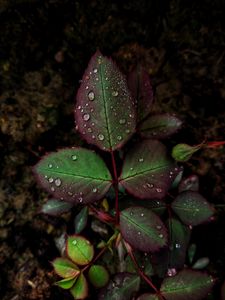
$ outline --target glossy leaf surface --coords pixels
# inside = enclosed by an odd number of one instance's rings
[[[137,121],[139,122],[145,118],[151,111],[152,106],[153,102],[153,91],[150,79],[148,74],[144,68],[140,65],[137,66],[137,67],[128,74],[128,85],[131,92],[136,105],[137,113]]]
[[[72,262],[66,258],[57,258],[52,262],[53,268],[54,266],[54,271],[60,276],[64,278],[71,278],[76,276],[80,271],[78,267]]]
[[[174,200],[172,204],[172,208],[174,211],[185,224],[190,225],[197,225],[202,223],[210,219],[213,215],[214,211],[211,205],[207,202],[205,198],[198,193],[197,192],[189,191],[185,191],[177,196],[175,200]]]
[[[98,298],[100,300],[131,300],[131,297],[133,293],[138,291],[140,286],[140,277],[136,275],[127,273],[117,273],[109,283],[106,288],[103,289],[100,294]]]
[[[77,99],[75,113],[75,118],[78,129],[82,136],[88,143],[93,144],[104,150],[108,151],[117,149],[123,145],[130,137],[134,132],[136,124],[135,109],[135,105],[127,86],[126,80],[112,60],[105,57],[99,52],[97,52],[91,59],[82,79],[82,82],[77,94]]]
[[[70,278],[66,278],[59,281],[54,284],[58,286],[61,287],[63,289],[70,289],[74,284],[77,278],[78,277],[74,277]]]
[[[67,255],[71,260],[79,265],[85,265],[89,263],[90,263],[93,258],[94,254],[94,250],[92,245],[87,239],[82,236],[76,235],[72,235],[74,236],[68,236],[66,247]]]
[[[163,296],[168,300],[198,300],[203,299],[208,294],[212,287],[214,283],[214,281],[211,276],[207,275],[206,273],[202,273],[197,271],[189,270],[183,270],[173,277],[165,278],[161,286],[160,290]]]
[[[34,169],[37,176],[38,180],[43,187],[55,197],[64,200],[74,203],[84,203],[84,204],[96,201],[102,198],[111,186],[111,176],[103,160],[95,153],[89,150],[81,148],[73,148],[69,149],[64,149],[54,153],[50,153],[41,159]]]
[[[120,225],[121,233],[124,239],[132,246],[136,249],[147,252],[152,252],[156,251],[161,248],[167,244],[167,232],[165,227],[159,217],[150,210],[146,208],[142,207],[131,207],[122,211],[120,215]]]
[[[91,283],[97,288],[101,288],[105,286],[108,283],[109,279],[109,274],[107,270],[104,266],[100,265],[92,265],[89,270],[88,272],[88,276]]]
[[[85,299],[88,295],[88,284],[86,279],[82,272],[77,279],[74,285],[70,290],[71,293],[75,300],[76,299]]]
[[[71,203],[63,201],[56,199],[50,199],[42,206],[41,211],[42,213],[54,216],[57,216],[63,213],[70,211],[70,210],[73,206]]]
[[[88,207],[86,206],[82,208],[80,212],[76,215],[74,222],[75,228],[75,233],[78,234],[82,232],[86,226],[87,225],[88,215]]]
[[[159,199],[163,198],[166,194],[171,184],[179,171],[179,170],[171,160],[167,157],[166,149],[164,145],[158,141],[154,140],[145,140],[132,148],[126,155],[121,175],[120,176],[120,184],[126,188],[128,192],[132,194],[138,198],[149,199],[154,198]]]
[[[172,115],[168,114],[159,114],[151,116],[150,116],[140,125],[139,130],[142,135],[143,136],[147,138],[160,139],[168,138],[170,136],[175,133],[181,128],[182,122],[176,117]]]

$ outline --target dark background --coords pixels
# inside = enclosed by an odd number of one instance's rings
[[[41,204],[47,199],[47,195],[36,184],[31,168],[45,152],[61,147],[80,144],[81,142],[74,129],[73,108],[76,91],[83,73],[91,56],[98,49],[115,59],[125,74],[138,62],[144,64],[151,77],[158,109],[169,112],[176,112],[185,123],[183,130],[174,137],[173,143],[180,142],[195,144],[203,142],[224,140],[225,118],[225,30],[223,23],[225,11],[225,1],[220,0],[208,1],[154,0],[124,1],[76,1],[0,0],[0,165],[1,170],[0,195],[0,298],[4,300],[33,299],[69,299],[68,294],[51,287],[56,278],[53,273],[49,261],[58,255],[54,240],[65,230],[68,216],[58,221],[54,219],[50,220],[38,214]],[[215,289],[209,299],[220,300],[219,291],[221,283],[225,277],[225,229],[224,212],[222,208],[217,207],[214,222],[200,226],[194,230],[193,240],[197,245],[197,257],[206,256],[211,260],[207,270],[218,279]],[[216,205],[225,204],[224,181],[225,152],[223,147],[202,150],[185,166],[187,174],[194,173],[199,175],[201,186],[200,191],[210,202]]]

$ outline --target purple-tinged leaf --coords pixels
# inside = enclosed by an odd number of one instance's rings
[[[75,117],[77,128],[83,137],[88,143],[93,144],[106,151],[111,151],[120,148],[130,137],[134,133],[136,124],[135,108],[135,104],[128,89],[125,77],[121,73],[113,61],[103,56],[98,50],[91,59],[83,77],[82,82],[77,94],[77,99],[75,113]]]
[[[66,278],[59,281],[55,282],[55,286],[56,285],[62,288],[63,289],[70,289],[74,284],[77,278],[78,277],[73,277],[71,278]],[[76,275],[78,276],[78,274]]]
[[[72,203],[87,203],[94,202],[102,198],[109,189],[111,185],[111,176],[103,160],[94,152],[83,148],[74,148],[70,149],[64,149],[48,154],[40,160],[40,162],[33,168],[41,185],[55,197]]]
[[[66,212],[70,211],[70,210],[73,206],[73,204],[68,202],[63,201],[56,199],[50,199],[45,203],[44,203],[41,209],[41,211],[42,213],[54,216],[57,216]]]
[[[87,206],[86,206],[81,209],[81,210],[76,216],[74,221],[75,225],[75,233],[78,234],[82,232],[86,226],[87,225],[88,215],[89,210]]]
[[[158,115],[154,115],[150,116],[140,125],[139,130],[142,136],[147,138],[160,139],[164,139],[169,137],[175,133],[181,128],[182,122],[176,116],[168,114],[156,114]]]
[[[163,298],[161,298],[155,294],[148,293],[144,293],[146,294],[143,294],[136,299],[139,300],[160,300]]]
[[[183,192],[184,191],[193,191],[198,192],[199,190],[199,180],[198,176],[194,175],[192,175],[188,177],[184,179],[183,179],[179,185],[178,189],[179,193]]]
[[[174,218],[170,218],[168,222],[169,232],[170,237],[169,258],[169,264],[168,262],[169,269],[180,269],[184,267],[185,260],[186,256],[186,253],[190,238],[190,231],[189,227],[183,224],[178,220]]]
[[[126,273],[117,273],[109,283],[100,293],[98,300],[131,300],[133,294],[139,290],[140,284],[140,277],[134,274]]]
[[[109,274],[107,270],[104,266],[100,265],[92,265],[89,269],[88,273],[88,277],[90,281],[96,288],[100,288],[105,287],[109,280]]]
[[[78,300],[85,299],[88,297],[88,284],[86,279],[82,272],[77,279],[74,285],[70,290],[71,293],[75,300],[76,299],[80,299]]]
[[[154,272],[153,267],[150,260],[149,253],[144,253],[144,256],[143,253],[139,251],[135,251],[134,254],[138,264],[142,270],[146,275],[150,277],[154,275],[155,275]],[[127,255],[126,259],[125,257],[126,272],[138,274],[138,269],[129,255]]]
[[[165,146],[158,141],[154,140],[145,140],[132,148],[126,155],[123,167],[122,172],[119,179],[120,180],[120,184],[126,188],[128,192],[132,194],[138,198],[147,199],[162,199],[166,194],[171,184],[179,171],[175,164],[169,159],[167,155]]]
[[[225,300],[225,281],[224,281],[222,286],[221,289],[221,300]]]
[[[176,197],[172,204],[172,208],[182,221],[183,222],[187,225],[192,225],[192,226],[200,224],[208,220],[212,217],[214,213],[214,209],[213,208],[206,200],[203,196],[196,192],[190,191],[184,191]]]
[[[67,256],[74,262],[78,264],[79,265],[86,265],[92,261],[94,254],[94,249],[92,244],[85,237],[77,235],[71,235],[73,236],[68,236],[66,247]]]
[[[78,266],[66,258],[57,258],[52,262],[53,268],[54,266],[54,271],[60,276],[64,278],[70,278],[70,279],[77,276],[80,272]]]
[[[200,300],[205,298],[210,291],[214,284],[213,278],[209,275],[198,271],[188,270],[184,270],[180,272],[176,275],[177,276],[165,278],[161,286],[160,290],[163,296],[168,300]]]
[[[206,268],[210,262],[209,258],[207,257],[204,257],[200,258],[196,261],[192,267],[192,269],[200,270]]]
[[[148,74],[144,68],[140,65],[137,66],[137,67],[128,74],[128,86],[130,90],[135,101],[137,112],[137,121],[139,122],[143,120],[151,111],[152,106],[153,102],[153,91],[150,79]]]
[[[148,252],[154,252],[165,246],[167,243],[167,231],[164,225],[158,216],[148,209],[143,207],[131,207],[121,211],[120,217],[120,228],[122,236],[132,247],[141,251]]]

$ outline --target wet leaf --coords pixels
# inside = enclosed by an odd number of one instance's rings
[[[144,294],[138,297],[137,300],[161,300],[161,298],[155,294],[147,293],[145,294]]]
[[[137,67],[128,74],[128,86],[130,90],[135,101],[137,112],[137,118],[138,122],[142,121],[151,111],[152,106],[153,102],[153,91],[150,79],[148,74],[144,68],[140,65],[137,66]]]
[[[73,236],[68,236],[66,247],[67,255],[71,260],[79,265],[85,265],[89,263],[90,263],[93,258],[94,254],[94,250],[93,246],[87,239],[82,236],[76,235],[71,235]]]
[[[70,210],[73,206],[72,204],[68,202],[62,201],[55,199],[50,199],[45,203],[44,203],[41,209],[41,211],[42,213],[54,216],[57,216],[66,212],[70,211]]]
[[[184,191],[194,191],[198,192],[199,190],[199,180],[198,176],[194,175],[192,175],[186,178],[181,181],[178,188],[179,192],[180,193]]]
[[[89,270],[88,272],[88,276],[91,283],[97,288],[101,288],[105,286],[108,283],[109,279],[109,274],[107,270],[104,266],[100,265],[92,265]]]
[[[121,185],[125,187],[127,191],[138,198],[149,199],[155,198],[158,199],[164,198],[171,184],[179,171],[180,171],[175,165],[168,157],[166,153],[166,149],[164,145],[158,141],[154,140],[145,140],[135,146],[127,153],[119,180]]]
[[[75,113],[75,117],[78,129],[82,136],[88,143],[96,145],[103,150],[110,151],[120,148],[130,137],[134,133],[136,124],[135,109],[135,104],[127,85],[126,80],[112,60],[104,57],[98,50],[91,59],[82,79],[82,82],[77,94],[77,99]]]
[[[68,278],[61,280],[57,282],[55,282],[55,286],[56,285],[63,289],[70,289],[74,284],[77,278],[77,277],[71,277],[73,278]],[[76,275],[78,276],[78,274]]]
[[[165,227],[159,217],[150,210],[146,208],[142,207],[131,207],[121,211],[120,217],[120,225],[121,233],[124,239],[133,247],[138,250],[148,252],[152,252],[156,251],[161,248],[167,244],[167,232]]]
[[[34,170],[41,185],[56,198],[74,203],[84,203],[84,204],[96,201],[102,198],[109,189],[111,185],[111,176],[103,160],[95,153],[89,150],[81,148],[74,148],[70,149],[64,149],[57,152],[51,153],[42,158],[39,163],[35,166]]]
[[[52,262],[53,268],[54,266],[54,271],[60,276],[64,278],[70,278],[70,279],[80,273],[78,266],[66,258],[57,258]]]
[[[145,274],[150,277],[154,275],[154,271],[150,261],[150,258],[148,253],[145,253],[143,256],[143,253],[135,250],[134,255],[140,267]],[[126,267],[126,271],[130,273],[134,273],[137,274],[138,272],[137,268],[129,255],[128,254],[125,260]]]
[[[189,270],[183,270],[173,277],[169,277],[164,280],[161,286],[160,290],[163,296],[168,300],[199,300],[204,298],[209,292],[213,286],[214,282],[213,278],[205,273],[197,271]]]
[[[158,115],[154,115],[150,116],[140,125],[139,130],[142,136],[147,138],[160,139],[168,138],[169,137],[175,133],[181,128],[182,122],[176,117],[172,115],[168,114],[156,114]]]
[[[117,273],[109,283],[101,292],[98,298],[100,300],[131,300],[132,295],[139,290],[140,284],[140,277],[136,275],[127,273]]]
[[[187,144],[177,144],[177,145],[173,147],[172,152],[172,157],[177,161],[181,162],[185,162],[189,160],[195,152],[202,148],[203,144],[200,144],[196,146],[191,146]]]
[[[81,209],[81,210],[76,216],[74,221],[75,225],[75,233],[78,234],[82,232],[86,226],[87,225],[88,215],[88,207],[86,206]]]
[[[87,298],[88,294],[88,284],[86,279],[82,272],[77,279],[74,285],[70,290],[71,293],[75,300],[76,299],[83,299]]]
[[[214,211],[211,205],[207,202],[205,198],[198,193],[197,192],[189,191],[184,191],[176,197],[172,204],[172,208],[174,211],[185,224],[190,225],[197,225],[202,223],[210,219],[213,215]]]

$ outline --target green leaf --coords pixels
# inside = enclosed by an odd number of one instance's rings
[[[75,113],[77,128],[84,139],[90,144],[94,144],[103,150],[110,151],[120,148],[130,137],[134,133],[136,124],[135,111],[135,104],[132,98],[125,78],[112,60],[104,57],[98,50],[91,59],[82,79],[82,82],[77,94],[77,99]]]
[[[71,235],[73,236],[68,236],[66,247],[67,255],[71,260],[79,265],[86,265],[92,261],[94,254],[94,250],[93,246],[87,239],[82,236],[76,235]]]
[[[198,193],[197,192],[189,191],[184,191],[176,197],[172,204],[172,208],[174,211],[185,224],[190,225],[197,225],[202,223],[210,219],[212,216],[214,212],[213,207],[207,202],[205,198]]]
[[[191,146],[187,144],[177,144],[177,145],[173,147],[172,152],[172,157],[177,161],[181,162],[185,162],[189,160],[195,152],[202,148],[203,144],[200,144],[196,146]]]
[[[70,290],[71,293],[75,300],[76,299],[83,299],[87,298],[88,294],[88,284],[86,279],[82,272],[77,279],[74,285]]]
[[[54,266],[54,271],[60,276],[64,278],[71,278],[76,276],[80,271],[78,267],[72,262],[66,258],[57,258],[52,262],[53,268]]]
[[[209,258],[207,257],[203,257],[201,258],[200,258],[196,261],[192,267],[192,269],[198,269],[198,270],[206,268],[210,262]]]
[[[154,270],[150,260],[149,254],[147,253],[146,252],[143,256],[143,253],[138,251],[135,251],[134,254],[139,266],[140,266],[142,270],[146,275],[150,277],[154,275]],[[126,272],[138,274],[138,269],[129,255],[127,255],[127,256],[125,259],[126,268]]]
[[[93,265],[89,268],[88,275],[89,279],[92,284],[93,285],[97,288],[101,288],[105,286],[108,283],[109,279],[109,274],[107,270],[104,266],[98,265]]]
[[[42,213],[54,216],[57,216],[63,213],[70,211],[70,210],[73,206],[72,204],[67,202],[55,199],[50,199],[42,206],[41,211]]]
[[[205,273],[197,271],[189,270],[184,270],[180,272],[175,276],[166,278],[163,282],[161,286],[160,290],[163,296],[168,300],[199,300],[204,298],[209,292],[213,286],[214,282],[213,278]]]
[[[111,176],[103,160],[94,152],[83,148],[72,148],[70,149],[64,149],[54,153],[48,154],[40,160],[40,162],[35,166],[34,170],[41,185],[56,198],[74,203],[84,203],[84,204],[96,201],[102,198],[109,189],[111,185]]]
[[[161,298],[155,294],[147,293],[145,294],[143,294],[136,299],[139,300],[160,300],[163,298]]]
[[[182,123],[178,118],[173,115],[167,114],[156,114],[158,115],[149,116],[141,125],[139,129],[142,136],[147,137],[145,138],[162,139],[167,138],[178,131],[181,127]]]
[[[124,239],[133,247],[141,251],[149,252],[153,252],[163,247],[167,244],[167,232],[165,227],[159,217],[150,210],[146,208],[142,207],[131,207],[121,211],[120,217],[120,225],[121,233]]]
[[[74,221],[75,225],[75,233],[78,234],[82,232],[86,226],[87,225],[88,215],[88,211],[89,211],[87,206],[86,206],[81,209],[81,210],[76,216]]]
[[[57,282],[55,282],[55,286],[56,285],[62,288],[63,289],[70,289],[74,284],[77,278],[78,274],[77,275],[76,277],[68,278],[61,280]]]
[[[177,174],[180,170],[176,166],[168,157],[166,153],[166,149],[164,145],[158,141],[154,140],[145,140],[135,146],[130,150],[125,158],[122,173],[119,178],[120,184],[126,188],[128,192],[138,198],[149,199],[155,198],[158,199],[164,198],[170,186]]]
[[[136,275],[127,273],[117,273],[105,288],[103,289],[98,298],[98,300],[130,300],[133,293],[138,291],[140,286],[140,277]]]

